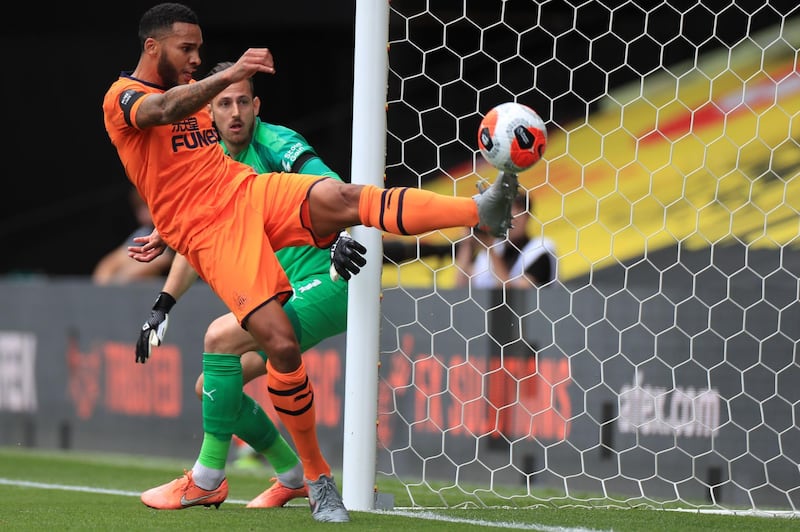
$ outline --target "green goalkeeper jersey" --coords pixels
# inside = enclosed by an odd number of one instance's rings
[[[266,123],[256,117],[255,129],[252,141],[246,149],[233,158],[252,167],[259,173],[278,172],[300,173],[329,176],[341,180],[335,172],[325,165],[303,136],[293,130],[283,126]],[[330,267],[330,250],[309,246],[300,246],[281,249],[275,253],[293,286],[309,276],[328,272]],[[231,155],[223,141],[220,141],[226,154]]]

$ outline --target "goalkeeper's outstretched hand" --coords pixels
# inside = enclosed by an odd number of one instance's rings
[[[342,231],[339,236],[330,249],[331,251],[331,262],[330,275],[332,280],[336,281],[341,277],[347,281],[354,275],[359,273],[361,268],[365,265],[367,261],[363,255],[367,251],[365,247],[351,237],[347,231]]]
[[[142,326],[136,346],[136,362],[145,363],[150,355],[151,347],[161,345],[168,326],[168,313],[177,301],[171,295],[165,292],[161,292],[158,296],[148,318]]]

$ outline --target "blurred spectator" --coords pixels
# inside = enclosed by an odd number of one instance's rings
[[[513,226],[508,233],[507,239],[499,239],[473,228],[472,236],[457,242],[456,263],[459,267],[456,284],[460,286],[470,285],[474,288],[492,288],[504,286],[516,288],[529,288],[546,284],[555,279],[557,272],[556,249],[552,241],[543,237],[531,237],[534,233],[534,219],[528,208],[528,194],[519,194],[512,205]]]
[[[135,245],[132,238],[150,235],[154,228],[153,222],[147,206],[135,189],[132,188],[130,194],[131,207],[139,226],[127,239],[100,259],[91,275],[94,283],[100,285],[123,284],[138,280],[163,276],[168,272],[174,255],[172,251],[168,250],[159,257],[148,263],[139,262],[130,258],[128,254],[128,246]]]

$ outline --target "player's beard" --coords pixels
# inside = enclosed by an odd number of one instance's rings
[[[157,72],[162,81],[164,87],[168,89],[178,85],[179,71],[168,61],[167,54],[162,54],[159,58],[157,66]]]
[[[250,143],[252,139],[255,125],[255,120],[254,118],[248,122],[249,121],[243,121],[245,126],[241,131],[241,141],[245,146]]]
[[[248,125],[246,121],[243,121],[243,128],[235,133],[228,129],[225,136],[225,144],[231,153],[238,154],[246,149],[252,140],[255,126],[254,119]]]

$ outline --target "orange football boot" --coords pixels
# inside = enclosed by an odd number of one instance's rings
[[[281,507],[291,500],[297,498],[304,498],[308,496],[308,488],[305,484],[300,488],[295,489],[287,487],[280,482],[277,478],[273,477],[271,480],[275,483],[246,505],[247,508],[270,508]]]
[[[157,509],[182,509],[194,506],[202,505],[206,507],[214,506],[218,508],[226,500],[228,493],[228,487],[227,478],[223,480],[215,490],[204,490],[195,484],[192,477],[192,471],[184,471],[184,475],[168,483],[146,490],[141,496],[141,501],[149,507]]]

